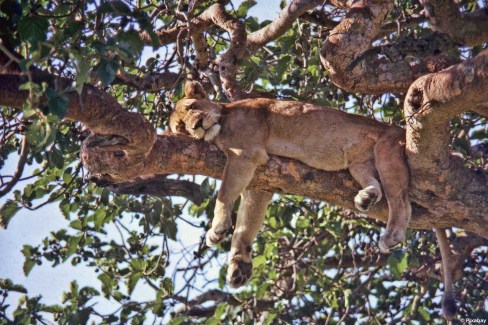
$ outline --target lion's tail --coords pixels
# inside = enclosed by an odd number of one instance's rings
[[[455,316],[456,312],[456,302],[454,296],[453,281],[451,269],[449,265],[449,261],[452,257],[447,236],[445,230],[440,228],[434,228],[435,231],[441,255],[442,263],[442,267],[444,287],[444,292],[442,302],[442,314],[447,320],[451,320]]]

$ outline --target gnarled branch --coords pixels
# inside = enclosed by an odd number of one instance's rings
[[[452,59],[444,55],[428,55],[424,58],[420,57],[411,58],[405,54],[400,57],[383,57],[377,54],[384,54],[381,49],[374,51],[369,50],[372,43],[381,31],[381,27],[393,6],[392,1],[360,1],[351,5],[348,13],[338,26],[331,31],[329,37],[321,49],[321,61],[336,85],[348,91],[376,94],[405,92],[413,81],[426,73],[438,71],[452,64]],[[400,44],[393,44],[393,48]]]
[[[426,15],[431,25],[433,30],[442,32],[448,34],[454,41],[459,43],[473,46],[488,42],[488,13],[486,8],[480,9],[470,13],[462,14],[454,1],[432,0],[422,0],[421,2],[424,6]]]

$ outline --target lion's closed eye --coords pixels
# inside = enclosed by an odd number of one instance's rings
[[[183,122],[181,122],[177,124],[176,128],[176,132],[180,134],[188,134],[188,133],[185,127],[185,123]]]

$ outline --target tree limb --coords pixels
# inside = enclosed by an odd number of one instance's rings
[[[94,174],[99,174],[117,182],[126,181],[139,176],[161,174],[202,174],[217,178],[221,177],[225,163],[225,157],[216,146],[200,141],[195,141],[187,137],[164,134],[155,139],[155,130],[141,115],[123,110],[111,96],[89,85],[85,85],[81,98],[75,93],[69,93],[70,103],[68,113],[69,118],[81,121],[102,136],[91,136],[84,142],[80,156],[87,169]],[[453,166],[460,177],[464,177],[464,181],[455,180],[445,180],[450,190],[425,188],[417,182],[412,182],[413,216],[410,225],[414,228],[428,229],[435,228],[459,227],[488,238],[488,229],[482,225],[487,223],[488,187],[488,176],[483,174],[479,175],[464,167]],[[354,210],[353,199],[359,188],[347,171],[329,172],[314,169],[306,165],[288,158],[272,156],[267,164],[258,168],[250,187],[273,192],[293,194],[317,199]],[[27,93],[17,90],[24,77],[17,75],[0,75],[0,104],[21,107],[23,99],[27,98]],[[386,221],[388,216],[388,208],[384,200],[373,207],[368,215],[382,221]],[[113,144],[111,137],[125,139],[118,144]],[[477,184],[485,182],[483,187],[475,186],[468,186],[466,182]],[[105,137],[110,145],[103,145]],[[436,198],[436,202],[432,202],[433,194]],[[459,198],[470,198],[462,202]],[[84,106],[79,106],[82,99]]]
[[[17,183],[21,177],[27,160],[28,149],[29,145],[28,144],[27,137],[24,135],[22,139],[22,143],[20,155],[16,170],[11,180],[6,184],[4,188],[0,189],[0,197],[1,197],[8,193]]]
[[[414,194],[431,200],[431,209],[434,213],[447,219],[466,219],[470,217],[457,209],[459,205],[477,205],[488,211],[488,203],[484,200],[479,201],[470,195],[483,192],[488,188],[488,173],[477,170],[471,170],[465,167],[462,159],[450,154],[450,121],[454,116],[486,102],[488,98],[486,90],[488,86],[488,50],[484,50],[476,57],[437,73],[424,76],[415,81],[411,86],[406,97],[404,108],[404,113],[407,123],[406,149],[411,175],[411,187]],[[485,227],[488,217],[486,213],[478,221],[478,227]],[[442,197],[450,198],[439,205],[436,200]]]
[[[168,71],[156,74],[151,74],[145,75],[141,77],[129,74],[120,69],[117,74],[114,83],[123,84],[133,87],[140,91],[151,92],[156,92],[162,89],[171,89],[175,87],[182,76],[180,74]]]
[[[413,81],[426,73],[438,71],[451,65],[453,61],[446,55],[430,55],[425,58],[418,57],[412,58],[408,56],[398,57],[384,57],[377,55],[383,51],[372,52],[373,55],[368,55],[368,51],[372,43],[381,31],[381,27],[393,6],[392,1],[376,1],[359,1],[352,4],[348,13],[338,26],[331,31],[329,37],[324,44],[321,50],[321,62],[328,71],[333,83],[339,87],[348,91],[372,94],[382,94],[390,92],[396,93],[405,92]]]
[[[276,39],[289,30],[295,20],[307,11],[325,2],[322,0],[293,0],[286,7],[281,10],[278,17],[269,24],[259,30],[252,33],[248,36],[248,41],[249,51],[252,53],[264,45]]]
[[[485,7],[469,13],[462,14],[454,1],[434,0],[422,0],[421,2],[424,6],[426,15],[433,30],[442,32],[448,34],[457,43],[473,46],[488,42],[488,13]]]
[[[166,175],[147,175],[145,176],[137,177],[126,182],[114,183],[108,181],[102,178],[89,179],[101,187],[105,187],[112,192],[119,194],[127,194],[138,195],[143,194],[162,197],[163,196],[181,196],[190,200],[197,205],[201,204],[205,198],[200,189],[200,185],[194,183],[189,181],[183,180],[168,179]]]

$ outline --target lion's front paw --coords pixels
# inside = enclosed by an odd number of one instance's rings
[[[232,226],[232,222],[229,217],[229,219],[224,222],[218,223],[214,226],[213,226],[207,231],[206,236],[206,245],[210,247],[215,245],[219,243],[224,239],[231,228]]]
[[[356,208],[361,211],[366,211],[375,203],[380,200],[380,194],[373,190],[368,189],[364,189],[360,191],[359,191],[354,200]]]
[[[206,234],[206,245],[210,247],[214,246],[219,243],[225,238],[227,231],[219,232],[217,232],[212,228],[208,230]]]
[[[404,241],[405,239],[405,231],[398,230],[391,233],[392,234],[386,233],[380,237],[378,245],[379,248],[381,253],[389,253],[390,248]]]
[[[227,273],[227,281],[232,288],[237,288],[244,285],[251,278],[253,269],[252,265],[252,261],[248,262],[243,261],[241,257],[234,257],[232,261],[230,262]]]

